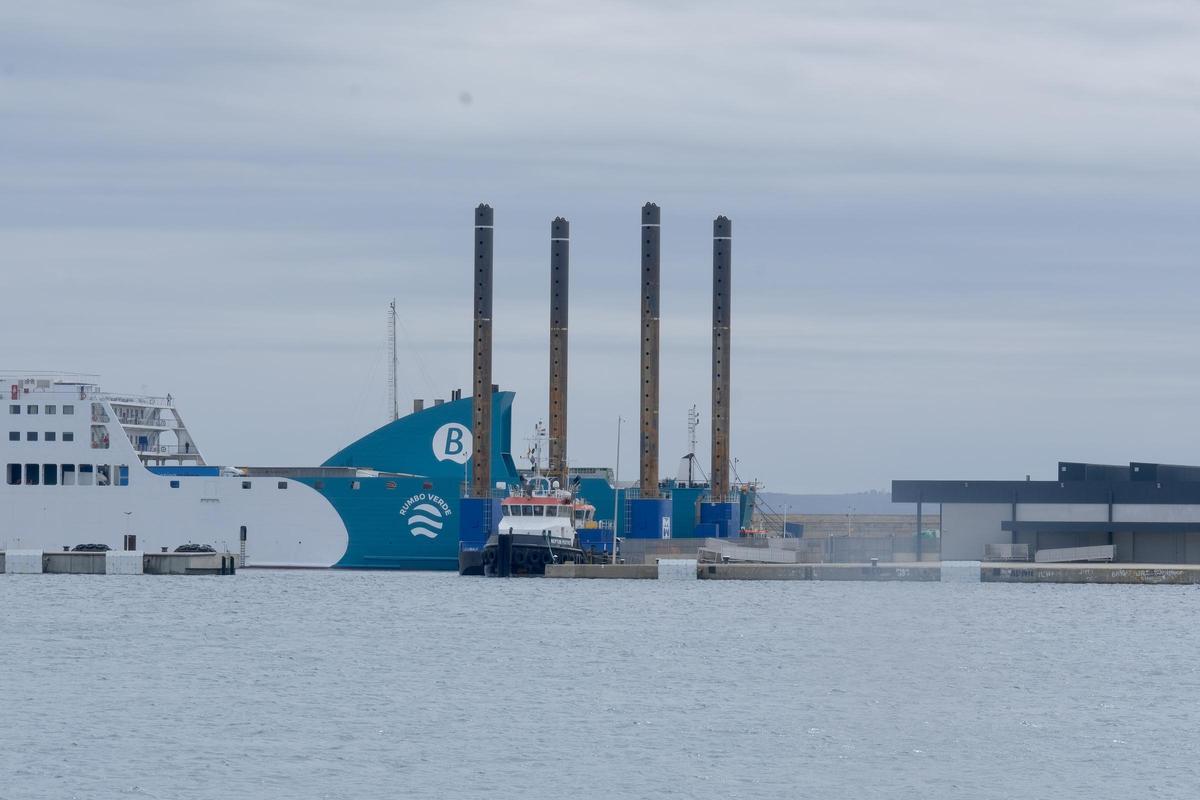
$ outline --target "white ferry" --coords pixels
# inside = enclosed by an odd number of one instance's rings
[[[90,544],[151,551],[201,543],[240,556],[243,567],[330,567],[346,553],[349,536],[339,514],[320,492],[297,479],[208,466],[169,394],[166,398],[102,393],[93,376],[25,374],[0,378],[8,394],[0,428],[5,479],[0,488],[0,549],[57,550]]]

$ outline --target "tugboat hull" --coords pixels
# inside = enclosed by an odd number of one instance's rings
[[[544,575],[547,563],[584,563],[586,559],[584,552],[577,547],[553,542],[539,535],[511,533],[491,535],[481,553],[482,571],[472,573],[500,577],[524,575],[531,576]],[[460,559],[460,572],[463,565]]]

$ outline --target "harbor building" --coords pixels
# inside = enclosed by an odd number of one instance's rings
[[[978,481],[972,480],[897,480],[892,483],[892,502],[917,503],[918,529],[925,511],[940,512],[942,560],[988,560],[998,553],[1013,552],[1015,545],[1032,560],[1083,560],[1069,555],[1081,547],[1107,554],[1103,559],[1126,563],[1200,564],[1200,467],[1139,462],[1122,465],[1059,462],[1057,480]],[[1040,557],[1048,552],[1068,553],[1059,559]]]

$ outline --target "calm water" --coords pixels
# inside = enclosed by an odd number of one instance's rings
[[[678,583],[463,579],[449,575],[247,572],[232,578],[0,576],[0,798],[577,798],[698,797],[743,798],[1062,798],[1195,797],[1200,789],[1200,590],[1184,587],[1101,587],[832,583]]]

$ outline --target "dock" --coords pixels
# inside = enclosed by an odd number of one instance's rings
[[[175,553],[150,553],[139,551],[72,551],[9,550],[0,552],[0,574],[166,575],[232,575],[236,572],[238,556],[228,553],[191,552]]]
[[[913,562],[860,564],[702,563],[693,560],[688,562],[697,580],[818,581],[1001,583],[1136,584],[1143,585],[1183,585],[1200,584],[1200,565],[1162,564],[965,562]],[[546,565],[546,578],[625,579],[662,579],[659,564],[575,565]],[[678,559],[672,565],[672,578],[678,579]]]

